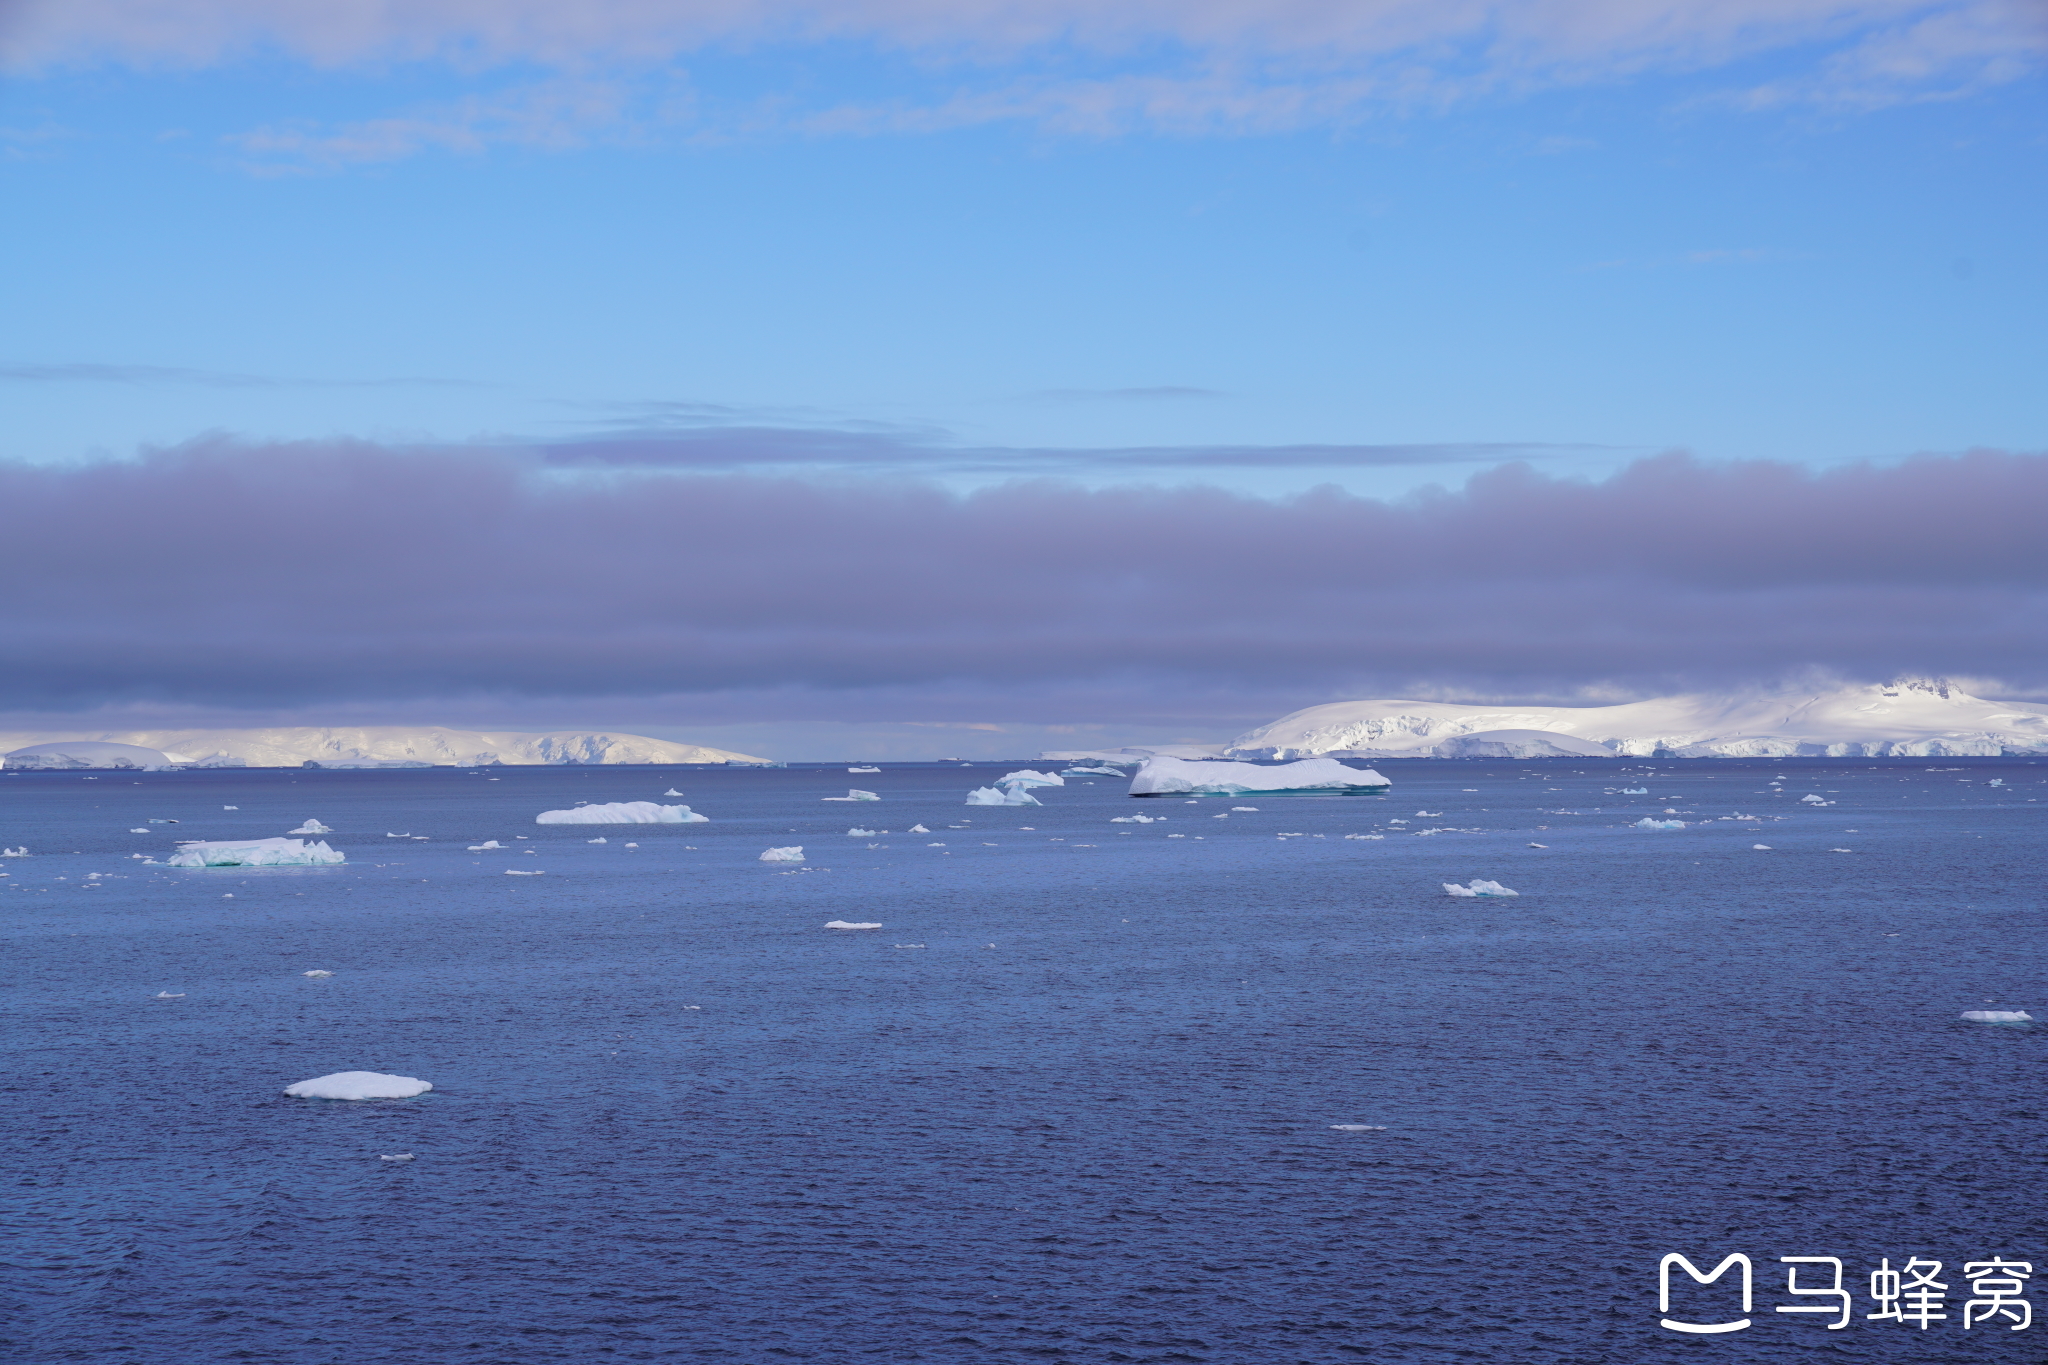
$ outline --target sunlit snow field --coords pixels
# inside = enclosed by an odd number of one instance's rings
[[[1037,791],[1041,808],[961,804],[1005,768],[514,768],[472,771],[27,774],[0,778],[0,888],[8,938],[6,1361],[337,1365],[608,1361],[1267,1362],[2039,1361],[2048,1330],[1961,1329],[1962,1262],[2003,1255],[2048,1274],[2042,1160],[2048,1027],[1968,1024],[1966,1009],[2048,1010],[2042,946],[2048,766],[2021,760],[1387,763],[1389,797],[1132,799],[1108,776]],[[1658,1328],[1657,1263],[1666,1252],[1757,1262],[1755,1326],[1709,1339]],[[180,839],[271,838],[313,817],[343,867],[155,868]],[[1918,1255],[1947,1262],[1950,1317],[1927,1330],[1864,1320],[1868,1271]],[[1858,1301],[1848,1329],[1774,1312],[1789,1255],[1844,1257]],[[349,1069],[421,1077],[436,1088],[418,1099],[356,1103],[286,1098],[286,1084]],[[708,825],[536,825],[548,808],[640,799],[689,803]],[[1483,877],[1519,891],[1514,899],[1451,898],[1442,886]],[[761,863],[761,851],[793,844],[805,863]],[[881,802],[825,804],[857,783]]]

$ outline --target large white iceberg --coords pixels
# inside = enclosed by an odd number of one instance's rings
[[[349,1071],[299,1082],[287,1087],[283,1093],[295,1097],[358,1101],[362,1100],[411,1098],[434,1089],[431,1083],[415,1078],[362,1071]]]
[[[342,864],[346,856],[323,842],[313,842],[279,837],[252,841],[218,842],[194,841],[181,843],[178,852],[168,859],[166,865],[186,868],[253,866],[312,866]]]
[[[1130,795],[1143,796],[1199,793],[1214,794],[1275,793],[1291,791],[1351,791],[1384,792],[1390,787],[1389,780],[1372,769],[1357,769],[1332,758],[1317,758],[1276,765],[1220,761],[1190,761],[1166,756],[1149,759],[1133,777]]]
[[[1041,804],[1024,786],[1006,788],[984,787],[975,789],[968,794],[965,804],[972,806],[1016,806]]]
[[[69,740],[36,744],[13,750],[5,755],[3,766],[8,769],[45,770],[109,769],[154,771],[171,769],[175,762],[167,753],[153,748],[105,741]]]
[[[617,823],[642,824],[707,822],[709,818],[693,811],[686,805],[666,805],[645,801],[635,801],[587,805],[565,810],[545,811],[536,816],[536,824],[604,824]]]
[[[1027,769],[1010,773],[997,780],[997,785],[1004,786],[1016,785],[1028,788],[1046,786],[1065,786],[1062,776]]]
[[[1509,897],[1518,896],[1519,892],[1505,887],[1496,881],[1475,878],[1469,886],[1449,883],[1442,884],[1446,893],[1454,897],[1472,898],[1479,897]]]
[[[845,797],[838,797],[820,798],[825,801],[848,802],[867,802],[880,800],[878,794],[860,789],[850,789]]]
[[[1974,1010],[1961,1013],[1961,1018],[1974,1022],[1997,1023],[2011,1023],[2032,1022],[2032,1016],[2026,1011]]]
[[[771,847],[759,855],[759,861],[802,862],[805,858],[802,846]]]

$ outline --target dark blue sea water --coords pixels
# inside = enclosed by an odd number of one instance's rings
[[[2044,1026],[1971,1025],[1964,1009],[2048,1007],[2042,951],[2048,767],[2017,760],[1856,761],[1637,764],[1395,762],[1389,798],[1131,800],[1113,778],[1046,791],[1037,810],[961,805],[996,769],[722,771],[628,768],[28,775],[0,778],[0,860],[7,1006],[5,1360],[161,1365],[480,1365],[484,1362],[1479,1362],[2042,1361],[2048,1322],[1962,1325],[1966,1261],[2023,1260],[2046,1280]],[[344,868],[182,871],[144,865],[178,838],[267,838],[315,816]],[[1675,1271],[1674,1320],[1753,1323],[1716,1337],[1660,1328],[1658,1262],[1675,1251],[1706,1270],[1732,1252],[1753,1259],[1754,1310]],[[581,801],[658,799],[673,784],[712,824],[654,827],[535,826],[536,812]],[[1945,1320],[1868,1320],[1871,1270],[1939,1259]],[[1841,1257],[1854,1320],[1786,1314],[1784,1255]],[[423,1077],[436,1089],[409,1102],[290,1100],[288,1083],[351,1068]],[[1482,876],[1519,890],[1514,900],[1453,900],[1440,884]],[[805,846],[801,872],[757,859],[785,844]],[[856,782],[881,804],[822,804]],[[1629,828],[1644,816],[1693,822],[1676,832]]]

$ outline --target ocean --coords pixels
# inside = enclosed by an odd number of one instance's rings
[[[37,1365],[460,1365],[613,1362],[1331,1365],[1462,1362],[2042,1361],[2048,1322],[2011,1330],[2048,1275],[2043,1163],[2048,1024],[1975,1024],[1964,1010],[2048,1010],[2043,948],[2048,766],[2027,759],[1387,762],[1388,796],[1130,799],[1118,778],[1071,778],[1022,809],[961,804],[1006,767],[572,768],[24,774],[0,777],[4,927],[9,1171],[0,1358]],[[279,836],[312,816],[345,866],[171,869],[174,840]],[[285,1097],[289,1083],[351,1069],[428,1079],[418,1099],[350,1103]],[[540,810],[635,799],[689,803],[709,824],[536,825]],[[1447,895],[1476,877],[1504,883],[1514,898]],[[764,848],[796,845],[803,864],[761,863]],[[825,804],[857,784],[880,802]]]

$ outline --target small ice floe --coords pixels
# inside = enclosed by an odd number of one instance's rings
[[[1666,830],[1683,829],[1687,827],[1687,822],[1680,820],[1656,820],[1646,817],[1636,822],[1633,827],[1648,830]]]
[[[1835,804],[1816,794],[1810,793],[1801,798],[1801,804],[1811,804],[1819,806],[1825,806]]]
[[[622,845],[623,848],[636,849],[640,846],[635,842],[628,842]]]
[[[431,1083],[415,1078],[362,1071],[349,1071],[299,1082],[287,1087],[283,1093],[294,1097],[357,1101],[362,1100],[411,1098],[433,1089]]]
[[[1135,814],[1121,817],[1112,817],[1110,823],[1142,823],[1147,824],[1156,822],[1155,818],[1141,814]]]
[[[685,794],[673,788],[670,788],[662,794],[666,796],[679,797]]]
[[[1231,808],[1231,812],[1244,813],[1256,813],[1260,808],[1245,806],[1237,806]]]
[[[1644,795],[1648,794],[1648,788],[1622,788],[1620,794],[1631,795]]]
[[[409,1162],[415,1160],[414,1154],[410,1153],[380,1155],[380,1161],[397,1162]]]
[[[1005,787],[1014,785],[1024,787],[1061,786],[1065,785],[1062,776],[1027,769],[1012,772],[996,780],[996,785]]]
[[[663,823],[692,823],[707,822],[709,818],[693,811],[686,805],[667,806],[652,802],[636,801],[583,805],[571,809],[544,811],[536,816],[536,823],[550,824]]]
[[[770,862],[801,862],[805,860],[802,846],[771,847],[759,855],[759,861]]]
[[[914,825],[906,832],[912,834],[926,834],[931,832],[920,823]]]
[[[145,834],[150,833],[147,827],[138,827],[132,828],[127,832],[134,834]]]
[[[256,866],[317,866],[341,864],[346,861],[345,855],[322,842],[307,843],[303,840],[280,837],[253,841],[225,842],[181,842],[178,851],[166,862],[169,866],[190,868]]]
[[[174,824],[181,822],[173,818],[150,818],[145,822],[152,825],[159,824]]]
[[[314,836],[328,834],[333,832],[332,828],[323,824],[316,818],[308,818],[302,825],[286,832],[290,836]]]
[[[608,844],[608,839],[601,836],[585,841],[589,844]]]
[[[501,849],[506,846],[495,840],[488,840],[481,844],[473,846],[467,846],[469,851],[481,851]]]
[[[163,1000],[186,998],[184,993],[178,993],[160,992],[153,998]]]
[[[872,838],[886,832],[866,829],[858,827],[853,827],[846,832],[848,837],[857,837]]]
[[[884,926],[878,922],[852,922],[840,920],[836,920],[825,923],[824,928],[839,930],[877,930]]]
[[[0,857],[19,858],[31,856],[25,845],[18,848],[0,848]]]
[[[1838,853],[1853,853],[1853,849],[1836,847],[1838,848],[1831,848],[1830,851]]]
[[[1546,844],[1531,842],[1526,846],[1533,848],[1544,849],[1548,847]]]
[[[1383,1125],[1345,1124],[1334,1124],[1329,1127],[1337,1131],[1386,1131],[1387,1127]]]
[[[320,979],[331,978],[334,974],[332,971],[326,970],[317,969],[304,972],[302,975],[307,978]]]
[[[1419,817],[1440,818],[1443,812],[1429,812],[1425,810],[1419,810],[1414,814]]]
[[[1960,1017],[1965,1020],[1983,1023],[2024,1023],[2032,1021],[2032,1016],[2025,1011],[1983,1010],[1964,1011]]]
[[[1472,898],[1477,897],[1507,897],[1518,896],[1519,892],[1505,887],[1496,881],[1476,879],[1468,886],[1451,883],[1441,884],[1446,893],[1454,897]]]
[[[1342,836],[1347,840],[1383,840],[1385,836],[1381,834],[1366,834],[1355,833]]]
[[[984,787],[975,789],[968,794],[964,804],[972,806],[1016,806],[1041,804],[1024,786],[1006,788]]]
[[[1095,775],[1118,777],[1123,775],[1119,769],[1106,766],[1082,766],[1063,769],[1060,776]]]
[[[1752,844],[1752,850],[1765,851],[1772,851],[1773,846],[1760,843]]]
[[[409,832],[403,833],[397,833],[387,832],[384,837],[409,839],[413,837]]]
[[[221,808],[225,811],[238,811],[239,809],[238,805],[225,805]]]
[[[891,945],[894,949],[925,949],[927,945],[920,943],[900,943]]]
[[[877,766],[853,766],[845,770],[850,774],[880,773],[881,769]]]
[[[825,801],[842,802],[864,802],[881,800],[876,793],[859,789],[850,789],[845,797],[838,797],[820,798]]]
[[[505,875],[533,876],[546,875],[545,870],[531,869],[506,869]]]

